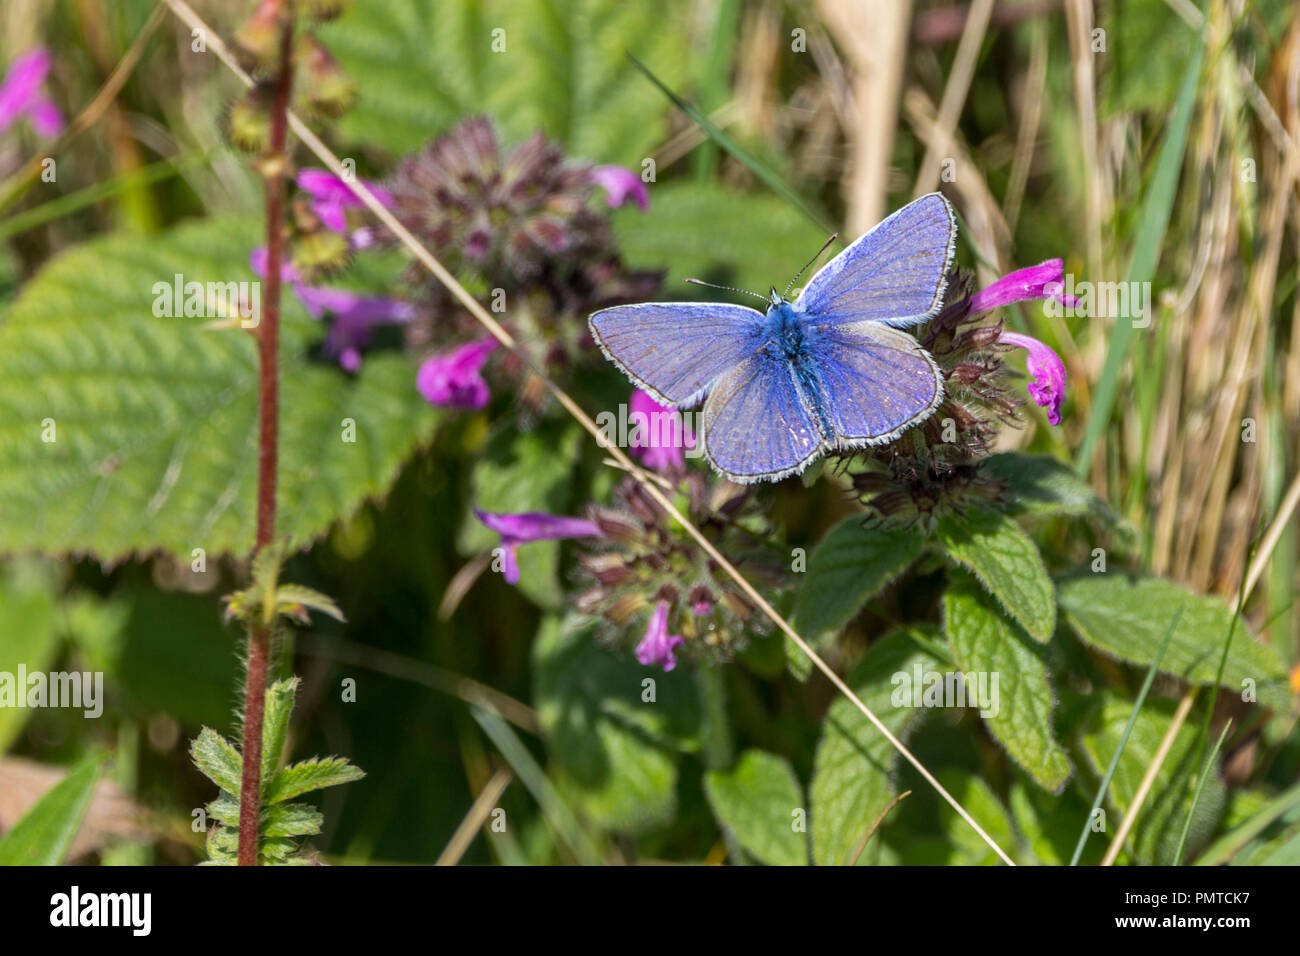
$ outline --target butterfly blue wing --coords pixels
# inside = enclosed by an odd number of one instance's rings
[[[834,434],[833,444],[841,449],[885,443],[931,415],[943,399],[943,375],[932,357],[910,334],[879,322],[869,321],[846,325],[828,326],[819,329],[811,356],[820,377],[817,402]]]
[[[708,393],[703,412],[704,450],[712,465],[727,478],[743,484],[768,479],[774,481],[802,470],[820,454],[827,439],[819,420],[798,388],[789,363],[764,351],[749,356],[720,378]]]
[[[918,199],[893,213],[857,240],[813,276],[795,303],[795,309],[805,314],[806,323],[815,326],[874,321],[905,327],[932,317],[941,306],[955,244],[956,222],[951,206],[941,194],[933,193]]]
[[[643,390],[664,405],[683,406],[694,404],[716,379],[762,346],[763,315],[752,308],[722,303],[649,303],[614,307],[594,313],[588,321],[593,337],[606,356]]]

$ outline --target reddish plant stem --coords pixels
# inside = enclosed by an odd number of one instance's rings
[[[293,31],[291,14],[285,18],[280,45],[280,61],[271,113],[270,148],[263,161],[266,197],[267,247],[264,306],[257,334],[259,362],[259,437],[256,551],[270,544],[274,536],[278,458],[278,335],[281,295],[281,264],[284,258],[284,234],[285,176],[287,168],[287,114],[292,76],[291,48]],[[269,667],[271,626],[258,611],[250,630],[245,691],[238,852],[238,866],[256,866],[258,858],[262,749],[265,696]]]

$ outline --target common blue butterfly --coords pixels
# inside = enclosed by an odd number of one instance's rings
[[[942,304],[956,237],[956,220],[949,202],[938,192],[921,197],[893,213],[820,269],[792,303],[772,288],[767,312],[727,303],[643,303],[603,309],[589,317],[591,333],[607,357],[639,387],[664,405],[684,408],[703,400],[703,448],[708,459],[723,476],[737,482],[776,481],[802,470],[823,454],[886,443],[931,415],[943,400],[943,375],[934,360],[904,328],[934,317]]]

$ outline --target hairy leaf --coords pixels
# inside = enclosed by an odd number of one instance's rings
[[[935,537],[948,555],[959,564],[969,569],[1030,636],[1041,642],[1049,641],[1055,628],[1056,612],[1054,589],[1036,546],[1010,517],[990,509],[977,507],[962,514],[950,513],[939,520]]]
[[[774,865],[800,866],[808,863],[808,847],[805,829],[806,810],[799,781],[786,760],[759,750],[749,750],[742,754],[733,767],[724,771],[710,771],[705,778],[705,792],[717,819],[731,831],[744,849],[762,862]]]
[[[252,220],[202,220],[160,236],[115,235],[85,243],[55,258],[28,284],[0,323],[0,551],[89,552],[106,562],[161,548],[190,561],[192,549],[203,548],[209,560],[223,553],[247,553],[253,545],[256,506],[258,373],[254,337],[242,328],[205,329],[212,317],[155,317],[154,306],[177,281],[204,283],[203,309],[221,311],[205,285],[258,281],[248,264],[249,251],[262,240]],[[325,334],[286,287],[281,330],[278,528],[298,545],[312,540],[368,499],[385,493],[403,462],[431,434],[436,415],[414,388],[414,370],[403,356],[374,353],[356,379],[309,355]],[[355,441],[344,441],[347,419],[355,424]]]
[[[1007,619],[990,596],[967,573],[957,571],[943,601],[945,631],[956,663],[963,672],[987,675],[990,691],[995,677],[997,681],[992,707],[980,714],[992,734],[1040,786],[1057,794],[1071,775],[1071,762],[1052,734],[1052,715],[1054,699],[1042,647],[1028,638],[1019,626]]]
[[[1221,598],[1198,595],[1168,580],[1112,574],[1083,574],[1059,582],[1060,606],[1067,621],[1084,643],[1128,662],[1150,665],[1165,633],[1179,607],[1183,609],[1159,669],[1197,684],[1213,684],[1232,621],[1232,614]],[[1237,622],[1223,675],[1223,686],[1237,693],[1253,688],[1259,701],[1276,709],[1287,709],[1290,700],[1284,669],[1274,649],[1257,641],[1244,618]]]
[[[827,713],[816,752],[811,791],[813,858],[818,865],[848,863],[879,814],[887,807],[895,793],[893,769],[898,754],[892,746],[848,699],[835,699]],[[922,712],[911,706],[911,695],[903,692],[917,675],[938,669],[939,661],[921,650],[905,635],[896,632],[876,642],[847,680],[850,687],[895,736],[901,736]]]

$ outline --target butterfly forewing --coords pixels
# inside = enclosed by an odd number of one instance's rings
[[[948,201],[939,193],[921,197],[891,215],[851,245],[812,277],[794,305],[813,326],[873,321],[906,327],[932,317],[941,305],[956,236],[955,216]]]
[[[636,384],[665,405],[692,405],[717,378],[762,346],[763,315],[754,309],[727,303],[648,303],[609,308],[593,314],[588,322],[594,338],[609,359]]]

